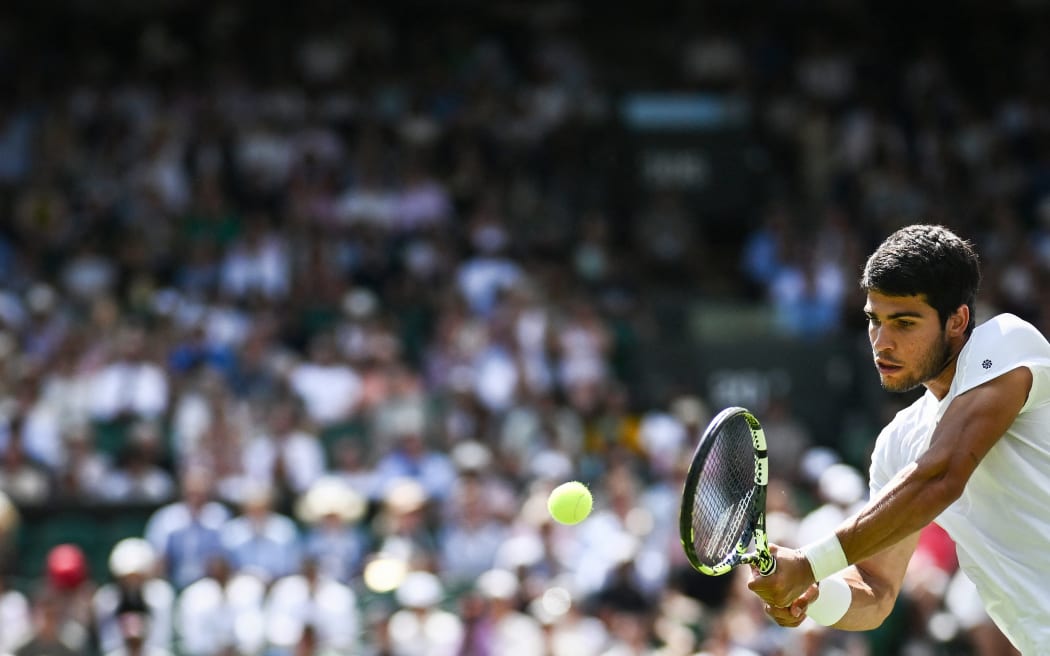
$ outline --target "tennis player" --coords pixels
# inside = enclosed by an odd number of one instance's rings
[[[870,469],[871,501],[824,539],[797,550],[772,546],[778,568],[769,578],[753,574],[749,587],[766,602],[766,612],[782,626],[797,626],[808,614],[821,624],[848,630],[867,630],[879,626],[889,614],[900,591],[907,566],[917,544],[920,529],[935,520],[956,542],[961,567],[976,585],[988,613],[1016,648],[1025,654],[1050,654],[1050,495],[1050,345],[1034,326],[1011,314],[1001,314],[975,327],[974,303],[981,276],[977,256],[970,244],[941,226],[913,225],[891,234],[868,259],[861,280],[874,362],[884,389],[902,392],[924,385],[926,394],[896,415],[877,438]]]

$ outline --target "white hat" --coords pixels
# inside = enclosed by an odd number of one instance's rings
[[[428,499],[426,490],[419,482],[412,478],[402,477],[394,480],[389,483],[383,496],[383,502],[390,511],[400,514],[412,512],[421,508],[425,505]]]
[[[407,574],[395,593],[395,598],[401,606],[411,608],[428,608],[439,602],[443,594],[443,590],[440,580],[432,573],[424,571],[414,571]]]
[[[852,505],[863,498],[867,490],[864,479],[856,469],[849,465],[842,463],[838,463],[830,466],[818,477],[818,488],[821,496],[831,502],[844,507]]]
[[[297,516],[302,522],[310,524],[315,523],[327,516],[335,515],[345,522],[354,522],[362,517],[366,509],[365,499],[344,481],[338,478],[327,476],[319,479],[301,496],[297,504]]]
[[[450,455],[453,462],[460,471],[476,471],[483,470],[491,464],[492,458],[492,453],[490,449],[482,443],[473,440],[462,442],[456,445],[452,450]]]
[[[518,593],[520,585],[516,576],[509,571],[502,569],[491,569],[482,574],[476,582],[476,589],[484,596],[490,599],[499,599],[506,600],[511,599]]]
[[[156,554],[152,546],[145,540],[141,538],[127,538],[117,543],[111,552],[108,563],[111,573],[118,578],[133,574],[139,574],[148,575],[152,574],[156,563]]]

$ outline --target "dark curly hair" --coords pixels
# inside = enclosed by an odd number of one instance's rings
[[[860,287],[864,292],[874,291],[893,296],[912,296],[923,295],[930,306],[936,310],[942,325],[963,303],[970,308],[970,322],[967,328],[968,335],[975,327],[974,306],[981,279],[979,259],[972,245],[945,227],[937,225],[918,224],[901,228],[886,238],[866,262],[860,281]]]

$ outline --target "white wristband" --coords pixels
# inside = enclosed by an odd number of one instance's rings
[[[836,535],[832,533],[829,537],[806,546],[801,549],[811,566],[815,581],[819,582],[849,566],[846,556]]]
[[[832,626],[842,618],[849,609],[852,599],[852,590],[842,577],[832,576],[819,583],[819,594],[816,600],[810,603],[806,611],[807,616],[822,626]]]

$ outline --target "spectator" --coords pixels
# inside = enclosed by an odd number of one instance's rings
[[[367,545],[367,537],[358,522],[366,511],[366,498],[340,478],[327,477],[317,481],[300,499],[298,506],[298,518],[307,527],[304,542],[304,556],[316,561],[321,576],[346,584],[360,573]]]
[[[459,498],[444,522],[439,537],[441,548],[441,571],[447,582],[457,584],[470,582],[493,567],[495,557],[501,544],[506,540],[508,533],[506,524],[493,512],[481,481],[476,477],[465,477],[462,481]]]
[[[137,422],[129,428],[129,443],[123,447],[117,466],[112,473],[104,489],[107,500],[124,503],[147,503],[158,504],[171,501],[175,493],[175,484],[171,477],[161,464],[163,446],[159,427],[149,422]]]
[[[396,599],[401,608],[390,617],[387,629],[393,656],[451,656],[458,652],[463,633],[463,624],[457,616],[437,606],[445,593],[440,581],[434,574],[423,571],[412,571],[404,579],[395,592]]]
[[[264,582],[252,575],[234,575],[227,558],[220,554],[209,560],[206,566],[206,575],[185,588],[177,597],[174,615],[175,632],[179,640],[180,652],[192,656],[220,656],[231,653],[258,653],[263,650],[266,642],[263,607],[266,591]]]
[[[318,437],[307,429],[304,423],[305,417],[300,403],[294,398],[279,399],[269,410],[266,428],[246,444],[243,454],[243,471],[245,476],[255,483],[287,491],[296,496],[303,494],[320,478],[326,468],[325,456]]]
[[[18,590],[10,589],[9,584],[5,577],[0,576],[0,652],[5,654],[14,653],[18,647],[28,642],[34,634],[34,625],[31,615],[30,605],[25,595]]]
[[[520,587],[515,575],[505,570],[490,569],[477,578],[476,589],[486,608],[475,623],[481,625],[472,627],[471,635],[473,640],[470,646],[479,653],[500,654],[512,652],[526,656],[539,656],[545,653],[543,635],[539,623],[532,617],[518,610],[520,603]]]
[[[62,632],[63,625],[59,603],[53,598],[43,595],[34,601],[32,613],[32,637],[11,652],[16,656],[74,656],[83,652],[67,644]]]
[[[331,334],[320,334],[311,341],[309,358],[295,366],[289,374],[289,383],[296,394],[303,400],[308,418],[321,429],[339,424],[348,420],[356,413],[361,393],[361,383],[359,375],[349,366],[339,360],[337,347]]]
[[[142,327],[130,325],[122,327],[116,337],[115,350],[110,362],[96,374],[92,386],[91,415],[95,420],[108,422],[126,420],[130,418],[158,420],[168,407],[168,380],[166,372],[149,357],[147,335]]]
[[[221,528],[221,538],[224,549],[229,553],[234,570],[239,573],[252,573],[267,583],[296,572],[300,565],[301,551],[300,538],[297,527],[289,517],[274,511],[273,506],[274,498],[272,489],[261,484],[250,488],[246,493],[241,508],[241,515],[228,520]]]
[[[145,539],[160,556],[162,568],[180,590],[203,575],[210,559],[221,553],[220,529],[230,517],[229,511],[221,504],[213,500],[213,476],[209,470],[198,467],[192,467],[183,472],[180,481],[181,498],[159,508],[151,514],[144,528]]]
[[[159,576],[157,554],[146,540],[139,538],[126,538],[115,545],[110,554],[109,569],[115,580],[100,587],[95,594],[93,600],[95,626],[102,652],[107,653],[125,648],[125,639],[129,637],[134,641],[141,639],[152,649],[170,652],[173,646],[173,621],[172,617],[175,593],[171,584]],[[136,614],[148,614],[148,623],[141,617],[120,618],[124,609],[134,609]]]
[[[122,641],[122,645],[106,653],[106,656],[169,656],[172,652],[150,644],[147,640],[151,634],[151,610],[141,598],[133,596],[129,596],[122,599],[115,612],[115,619]]]
[[[361,621],[359,616],[356,596],[348,585],[323,575],[319,569],[317,560],[307,556],[299,573],[276,580],[269,592],[265,607],[266,624],[270,644],[279,649],[288,649],[300,643],[308,632],[314,631],[318,648],[349,654],[359,650]]]
[[[421,433],[422,425],[409,428],[398,437],[393,449],[379,458],[375,466],[378,489],[382,495],[397,482],[408,479],[418,482],[429,500],[441,500],[446,497],[455,478],[455,471],[447,455],[427,445],[424,437]]]
[[[88,422],[81,425],[70,426],[63,436],[65,457],[62,466],[58,472],[59,488],[63,496],[70,499],[89,499],[95,501],[105,499],[109,494],[107,483],[112,475],[112,465],[108,456],[97,449],[94,440],[94,430]]]

